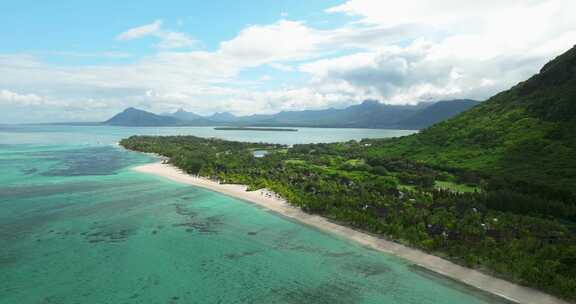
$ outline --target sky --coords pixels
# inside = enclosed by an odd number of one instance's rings
[[[274,0],[226,0],[200,1],[178,0],[154,1],[150,0],[48,1],[5,1],[0,6],[0,123],[16,123],[74,121],[101,121],[128,107],[135,107],[158,113],[170,112],[180,108],[205,115],[224,111],[242,115],[304,109],[342,108],[371,98],[387,104],[414,104],[420,102],[466,98],[483,100],[537,73],[542,65],[576,44],[576,0],[495,0],[473,1],[449,0]]]

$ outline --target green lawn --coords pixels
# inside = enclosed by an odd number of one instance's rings
[[[438,189],[443,189],[450,190],[456,192],[463,193],[467,193],[480,192],[480,188],[478,187],[470,186],[463,184],[457,184],[452,182],[444,181],[435,181],[435,187]]]

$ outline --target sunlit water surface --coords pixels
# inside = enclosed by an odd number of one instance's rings
[[[153,161],[150,156],[126,151],[115,145],[119,138],[134,134],[187,134],[222,137],[228,139],[287,143],[331,141],[403,135],[408,131],[371,130],[307,129],[296,134],[289,132],[233,132],[219,133],[209,128],[136,128],[36,126],[32,127],[0,127],[0,303],[331,303],[495,303],[494,299],[452,282],[423,272],[401,259],[374,251],[294,222],[242,201],[205,190],[130,171],[130,167]]]

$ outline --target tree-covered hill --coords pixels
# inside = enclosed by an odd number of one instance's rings
[[[576,47],[575,47],[544,66],[540,73],[504,92],[498,94],[479,105],[457,116],[426,129],[415,135],[399,139],[375,142],[372,152],[383,157],[403,157],[446,168],[458,168],[476,171],[482,175],[509,182],[525,189],[534,187],[545,192],[573,200],[576,193]]]

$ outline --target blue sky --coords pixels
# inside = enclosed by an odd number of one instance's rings
[[[569,13],[576,5],[568,0],[501,1],[489,0],[476,3],[464,3],[454,0],[406,0],[401,2],[381,0],[269,1],[68,1],[12,1],[2,4],[0,38],[0,123],[56,121],[87,121],[102,120],[126,107],[133,106],[156,112],[172,111],[181,108],[204,114],[225,110],[239,115],[293,110],[348,106],[369,98],[392,104],[404,104],[458,98],[484,99],[535,73],[543,63],[569,48],[576,42],[576,23]],[[515,23],[509,23],[511,14],[515,16]]]
[[[99,63],[102,58],[85,58],[81,61],[73,60],[68,62],[63,59],[65,53],[127,52],[135,56],[153,55],[156,50],[151,44],[151,38],[125,43],[117,42],[114,37],[127,29],[150,23],[155,20],[163,20],[164,26],[173,30],[186,33],[199,41],[198,48],[214,51],[220,42],[234,38],[238,31],[250,25],[273,23],[282,18],[305,20],[309,25],[319,28],[327,28],[339,25],[353,18],[342,16],[323,14],[324,10],[343,1],[299,0],[261,1],[188,1],[184,0],[164,2],[127,0],[119,1],[104,0],[98,1],[14,1],[2,5],[2,15],[3,24],[14,25],[0,27],[0,36],[11,42],[2,45],[2,52],[15,53],[33,53],[66,63]]]

